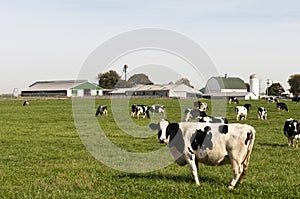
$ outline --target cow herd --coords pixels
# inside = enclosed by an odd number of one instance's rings
[[[232,123],[230,125],[225,117],[220,117],[208,116],[206,112],[209,108],[206,102],[195,101],[192,108],[186,108],[184,111],[185,118],[183,122],[173,123],[166,119],[165,105],[150,105],[152,106],[132,104],[131,109],[131,117],[140,118],[148,118],[152,117],[157,113],[162,115],[161,121],[157,123],[152,123],[148,126],[153,130],[158,130],[158,142],[167,144],[176,162],[181,166],[188,164],[193,175],[196,184],[199,185],[198,170],[198,162],[208,165],[217,166],[227,164],[231,164],[233,173],[233,177],[229,185],[229,189],[234,189],[237,183],[242,183],[247,173],[251,154],[254,143],[256,131],[250,124]],[[300,138],[300,125],[297,120],[290,118],[285,121],[283,129],[283,133],[288,139],[288,146],[298,147],[298,142]],[[235,105],[236,121],[247,120],[247,116],[253,111],[251,104]],[[257,116],[258,120],[267,120],[267,109],[261,106],[257,110]],[[97,108],[96,116],[101,115],[107,116],[107,106],[103,105]],[[287,105],[275,100],[277,110],[284,111],[289,111]],[[237,98],[230,98],[229,103],[239,103]]]

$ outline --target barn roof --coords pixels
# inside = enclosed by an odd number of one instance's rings
[[[247,89],[244,81],[241,79],[237,77],[211,77],[213,78],[217,81],[221,89]]]
[[[86,80],[55,80],[51,81],[38,81],[30,85],[29,88],[23,89],[23,91],[37,91],[44,90],[42,91],[59,90],[66,90],[74,88],[75,89],[81,89],[84,87],[88,87],[91,89],[97,89],[95,88],[101,89],[101,88],[91,83],[90,83]]]

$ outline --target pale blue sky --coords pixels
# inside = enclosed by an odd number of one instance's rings
[[[14,88],[22,89],[27,87],[32,83],[39,80],[75,79],[82,65],[92,51],[104,42],[114,36],[127,31],[142,28],[153,27],[172,30],[187,36],[203,47],[214,62],[220,75],[239,76],[247,83],[251,74],[256,72],[262,79],[262,85],[264,89],[266,79],[279,82],[288,90],[287,80],[291,74],[300,73],[300,36],[300,1],[294,0],[279,1],[273,0],[260,1],[256,0],[224,0],[201,1],[192,0],[188,1],[167,0],[161,1],[156,0],[152,1],[90,0],[54,0],[48,1],[40,0],[14,1],[2,1],[0,3],[0,63],[1,67],[0,84],[0,93],[11,93]],[[205,86],[198,83],[194,82],[195,87]],[[120,66],[120,74],[123,66]]]

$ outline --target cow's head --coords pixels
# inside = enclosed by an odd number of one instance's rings
[[[298,121],[293,119],[289,119],[287,120],[286,120],[284,128],[284,130],[291,133],[295,135],[300,133],[299,132],[300,129]]]
[[[152,123],[148,126],[153,130],[158,130],[158,140],[160,143],[164,143],[168,144],[175,136],[179,129],[179,124],[177,123],[169,123],[169,121],[164,119],[163,119],[157,124]]]

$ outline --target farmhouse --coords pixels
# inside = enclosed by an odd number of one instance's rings
[[[117,89],[111,92],[110,94],[114,96],[122,96],[120,95],[127,96],[146,96],[161,97],[180,98],[201,97],[202,93],[198,90],[188,86],[184,84],[155,84],[153,85],[139,85],[131,88],[127,88]]]
[[[21,96],[60,96],[65,97],[80,96],[78,97],[85,96],[98,96],[103,94],[103,89],[95,84],[91,83],[86,80],[61,80],[57,81],[38,81],[32,84],[27,88],[22,90],[21,92]]]

